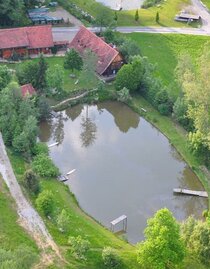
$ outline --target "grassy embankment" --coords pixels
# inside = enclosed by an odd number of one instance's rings
[[[41,190],[50,190],[53,192],[56,205],[56,211],[54,214],[59,213],[63,208],[69,213],[71,221],[69,234],[67,235],[60,232],[57,227],[55,219],[56,219],[55,215],[50,220],[41,214],[49,231],[60,248],[67,262],[66,267],[62,263],[62,268],[81,269],[96,269],[100,268],[101,269],[105,268],[102,262],[101,254],[103,247],[108,246],[115,248],[121,257],[123,262],[123,264],[121,268],[132,269],[138,268],[136,257],[136,248],[118,238],[87,215],[80,209],[74,196],[69,190],[69,188],[55,179],[41,179]],[[74,236],[80,235],[85,239],[89,240],[91,247],[87,255],[87,261],[80,260],[76,260],[69,250],[67,242],[68,240],[68,235]],[[10,150],[8,150],[11,162],[16,175],[20,183],[23,176],[24,171],[29,168],[29,164],[25,163],[21,156],[15,154]],[[35,202],[35,197],[30,197],[33,203]],[[61,268],[58,263],[54,268]]]
[[[190,4],[190,0],[167,0],[162,4],[158,7],[153,7],[146,9],[139,9],[139,20],[137,23],[134,18],[136,10],[126,11],[121,11],[117,12],[118,18],[118,26],[156,26],[179,27],[188,27],[187,23],[183,23],[174,21],[174,16],[178,13],[186,6]],[[94,0],[90,0],[86,1],[82,0],[74,0],[70,1],[74,3],[78,6],[93,16],[95,16],[102,5]],[[157,11],[160,15],[160,20],[158,24],[155,20]],[[113,13],[113,18],[115,13],[108,8],[106,9],[111,13]],[[193,24],[189,26],[197,26],[197,24]],[[63,0],[60,1],[61,4]]]
[[[205,6],[206,4],[206,6],[210,11],[210,0],[201,0],[201,1]]]
[[[16,212],[16,206],[14,201],[10,195],[10,194],[7,187],[2,178],[0,174],[0,248],[7,250],[15,250],[18,246],[23,245],[34,248],[34,251],[38,253],[38,250],[35,244],[35,243],[25,231],[18,223],[18,216]]]

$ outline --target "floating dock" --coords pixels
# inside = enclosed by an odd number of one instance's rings
[[[189,195],[203,197],[208,198],[208,193],[204,191],[198,191],[190,190],[179,188],[175,188],[174,190],[173,188],[173,192],[179,194]]]

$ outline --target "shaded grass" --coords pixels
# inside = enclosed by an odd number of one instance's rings
[[[175,34],[161,34],[134,33],[126,35],[138,43],[140,48],[141,54],[148,57],[149,61],[150,62],[157,65],[155,73],[162,80],[165,85],[170,86],[169,89],[172,95],[176,97],[180,94],[180,90],[175,80],[175,76],[174,72],[177,65],[179,56],[182,54],[188,54],[191,56],[194,63],[197,64],[196,60],[201,56],[203,49],[205,44],[210,41],[210,37],[202,36],[187,35]]]

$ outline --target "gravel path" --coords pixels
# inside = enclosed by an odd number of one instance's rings
[[[201,16],[202,20],[202,29],[203,29],[208,33],[210,33],[210,14],[207,9],[202,3],[200,0],[191,0],[192,3],[194,8],[195,8],[196,12]]]
[[[58,256],[61,258],[58,248],[51,236],[47,230],[45,225],[43,221],[39,215],[29,202],[28,202],[23,194],[15,176],[9,159],[4,144],[1,133],[0,134],[0,172],[5,182],[9,189],[11,194],[15,201],[17,205],[17,211],[20,218],[20,223],[25,229],[33,238],[36,242],[39,248],[43,251],[42,255],[45,262],[52,260],[53,257],[46,253],[48,248],[51,248],[53,251],[53,256]],[[43,255],[44,252],[47,255]]]

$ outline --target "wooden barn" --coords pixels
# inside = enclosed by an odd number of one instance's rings
[[[46,54],[51,52],[51,48],[54,46],[53,42],[52,29],[51,25],[45,25],[41,26],[37,26],[17,28],[7,29],[0,29],[0,57],[6,59],[11,58],[14,53],[20,56],[25,56],[29,55],[42,53]]]
[[[123,64],[123,59],[120,53],[115,48],[108,44],[101,38],[96,35],[83,26],[82,25],[80,29],[72,41],[69,45],[69,48],[73,48],[78,51],[82,56],[84,52],[84,51],[88,49],[90,50],[97,55],[98,61],[96,68],[96,70],[99,75],[106,76],[110,76],[116,74]]]

